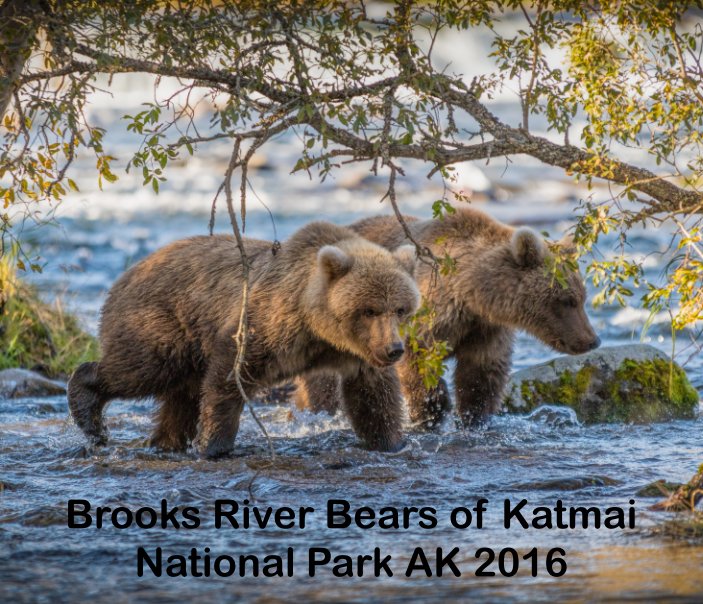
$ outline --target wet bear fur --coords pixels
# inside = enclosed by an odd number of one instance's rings
[[[82,364],[73,375],[68,386],[69,407],[76,424],[96,444],[106,443],[107,433],[103,415],[105,405],[114,398],[155,398],[159,406],[151,443],[165,450],[182,450],[192,442],[206,457],[218,457],[232,450],[244,401],[231,374],[236,352],[234,337],[239,323],[243,289],[242,262],[233,237],[220,235],[184,239],[162,248],[128,270],[112,287],[102,311],[100,329],[101,361]],[[267,241],[244,240],[251,268],[246,353],[240,372],[247,399],[263,388],[311,370],[334,369],[340,377],[339,396],[357,435],[372,449],[392,450],[401,446],[403,410],[395,363],[404,352],[398,325],[416,310],[420,296],[412,276],[415,266],[415,249],[402,247],[393,253],[360,237],[352,230],[317,221],[299,230],[277,250]]]
[[[437,219],[422,220],[406,217],[413,239],[441,259],[447,254],[456,260],[455,269],[448,275],[435,274],[426,263],[419,263],[416,276],[422,296],[436,312],[431,331],[424,337],[447,341],[456,364],[453,378],[457,412],[464,425],[476,425],[497,411],[510,370],[515,330],[525,330],[559,352],[570,354],[579,354],[597,347],[600,343],[584,310],[586,292],[579,271],[565,270],[565,283],[559,283],[549,266],[550,252],[544,239],[531,229],[510,227],[475,209],[457,209],[456,213]],[[449,392],[444,379],[434,388],[426,388],[417,369],[416,357],[410,351],[397,366],[412,425],[426,429],[436,427],[451,407]],[[337,379],[329,374],[297,379],[297,406],[317,410],[333,411],[339,406],[340,389]],[[409,243],[402,227],[394,216],[380,216],[359,221],[349,226],[358,234],[391,250]]]

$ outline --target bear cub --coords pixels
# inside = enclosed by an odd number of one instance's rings
[[[456,364],[453,377],[457,412],[464,426],[476,425],[499,410],[502,394],[509,375],[515,330],[525,330],[560,353],[579,354],[596,348],[600,343],[584,309],[586,293],[581,275],[570,267],[562,266],[562,280],[557,279],[552,268],[556,259],[546,241],[534,231],[526,227],[512,228],[475,209],[457,208],[455,213],[440,219],[420,220],[409,216],[405,218],[414,241],[429,248],[438,258],[448,255],[455,260],[455,269],[446,275],[437,274],[425,263],[419,263],[416,278],[422,295],[436,313],[431,330],[420,337],[447,341]],[[436,428],[451,406],[447,384],[442,379],[435,388],[427,388],[419,371],[415,355],[410,351],[397,366],[412,423],[419,428]],[[339,400],[339,386],[334,376],[317,375],[296,379],[298,407],[335,411]],[[379,216],[358,221],[349,227],[361,236],[392,250],[408,243],[403,227],[394,216]],[[561,241],[560,246],[571,245]]]
[[[395,450],[401,446],[403,410],[398,379],[392,366],[404,355],[404,345],[398,327],[419,305],[419,293],[414,281],[415,249],[405,245],[391,252],[358,236],[352,230],[317,221],[299,230],[275,252],[270,242],[247,239],[244,244],[250,265],[247,342],[240,374],[245,395],[250,398],[259,390],[311,370],[333,370],[341,376],[341,401],[356,433],[370,449]],[[78,427],[96,444],[104,444],[108,438],[102,411],[110,399],[155,397],[160,407],[150,444],[168,450],[183,450],[192,442],[204,457],[218,457],[231,452],[245,401],[231,374],[236,353],[235,335],[240,319],[243,288],[242,262],[233,236],[193,237],[170,244],[130,268],[112,287],[101,314],[100,337],[102,360],[80,365],[68,385],[69,409]]]

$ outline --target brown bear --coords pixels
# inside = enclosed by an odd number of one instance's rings
[[[423,297],[436,312],[431,336],[448,342],[456,362],[454,378],[457,411],[464,425],[477,424],[497,411],[510,369],[514,332],[518,328],[532,334],[559,352],[577,354],[596,348],[600,343],[584,310],[585,292],[583,281],[577,271],[566,271],[564,284],[560,284],[548,267],[549,250],[543,238],[528,228],[511,228],[474,209],[457,209],[455,213],[439,219],[421,220],[410,217],[405,218],[413,239],[421,246],[429,248],[437,257],[451,256],[455,261],[455,270],[443,276],[424,263],[419,263],[416,277]],[[416,368],[416,360],[409,351],[398,366],[404,395],[409,405],[411,422],[418,427],[428,429],[436,426],[450,407],[449,393],[444,380],[435,388],[427,390]],[[330,374],[296,379],[298,407],[333,411],[338,406],[339,384]],[[349,227],[362,236],[392,250],[408,242],[401,224],[391,215],[360,220]]]
[[[174,242],[133,266],[113,285],[102,311],[100,333],[102,360],[79,366],[68,385],[69,408],[78,427],[97,444],[104,444],[107,436],[102,410],[110,399],[155,397],[160,405],[151,444],[166,450],[183,450],[191,440],[205,457],[218,457],[232,450],[244,401],[231,374],[236,351],[234,336],[238,328],[243,284],[240,254],[232,236],[201,236]],[[405,352],[398,325],[416,310],[420,296],[412,275],[415,265],[415,249],[407,246],[391,252],[358,236],[352,230],[317,221],[299,230],[277,250],[269,242],[245,239],[245,248],[251,266],[246,352],[240,372],[246,395],[314,368],[332,368],[341,375],[342,399],[356,434],[372,449],[393,450],[401,446],[403,409],[396,372],[392,367]]]

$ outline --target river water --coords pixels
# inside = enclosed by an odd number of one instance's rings
[[[657,499],[638,498],[635,491],[657,478],[686,481],[703,459],[702,419],[647,425],[580,426],[569,413],[548,410],[529,417],[496,417],[485,429],[465,433],[447,424],[440,434],[410,434],[407,447],[395,455],[361,450],[345,418],[299,412],[285,406],[255,406],[271,435],[278,456],[271,461],[266,441],[246,412],[234,457],[220,462],[203,461],[190,454],[162,454],[145,446],[154,407],[149,402],[115,401],[108,410],[111,444],[98,451],[86,451],[81,434],[68,419],[66,397],[6,401],[0,402],[0,540],[0,589],[9,601],[32,601],[165,602],[174,599],[272,601],[433,601],[440,597],[517,601],[682,597],[694,600],[703,596],[703,548],[672,543],[651,535],[650,527],[664,519],[646,508]],[[92,330],[106,289],[125,267],[169,239],[207,231],[207,213],[141,213],[95,218],[61,218],[59,228],[41,230],[43,252],[51,261],[35,282],[48,297],[62,291],[67,305],[78,313]],[[213,555],[282,554],[293,547],[296,569],[293,578],[235,577],[184,578],[137,576],[137,548],[141,546],[154,557],[155,547],[163,547],[163,557],[209,547]],[[172,506],[197,506],[203,524],[196,529],[67,528],[67,500],[86,499],[94,506],[159,507],[163,498]],[[636,529],[525,529],[514,522],[508,531],[502,525],[503,500],[516,504],[525,497],[527,510],[563,501],[565,506],[627,507],[635,499]],[[428,530],[413,523],[409,529],[327,528],[327,499],[347,499],[353,507],[434,507],[438,526]],[[261,507],[315,507],[306,529],[214,529],[214,503],[216,499],[248,500]],[[392,558],[393,577],[337,578],[327,565],[308,578],[308,548],[328,547],[333,555],[373,553],[374,547]],[[538,548],[538,574],[533,578],[525,561],[515,577],[476,577],[476,550],[482,547],[513,548],[522,554]],[[645,316],[635,308],[588,310],[605,345],[639,341]],[[461,548],[455,559],[462,575],[405,577],[404,571],[416,546],[428,552]],[[473,507],[481,497],[489,501],[482,528],[455,529],[448,520],[453,507]],[[514,365],[519,369],[553,355],[531,337],[519,336]],[[553,547],[566,551],[567,573],[555,579],[547,574],[544,559]],[[314,216],[303,214],[276,217],[277,234],[281,239],[309,219],[326,215],[322,210]],[[643,338],[669,352],[671,345],[666,322],[655,323]],[[266,212],[252,212],[247,230],[254,236],[270,236],[271,222]],[[642,250],[656,249],[665,239],[665,234],[655,231],[631,237]],[[703,388],[703,367],[697,355],[686,365],[696,387]],[[344,223],[357,216],[333,211],[328,217]],[[553,221],[535,227],[557,230],[565,225]],[[527,220],[517,204],[511,208],[518,220]],[[496,204],[496,213],[508,211]]]
[[[409,434],[407,447],[394,455],[361,450],[344,416],[316,416],[284,406],[254,404],[272,439],[277,458],[270,459],[267,442],[248,413],[244,415],[234,457],[214,463],[189,454],[163,454],[145,446],[154,407],[148,402],[114,401],[107,412],[111,435],[109,446],[92,452],[68,417],[66,397],[0,400],[0,601],[11,602],[330,601],[435,601],[445,599],[492,601],[703,601],[703,547],[670,542],[651,531],[667,517],[646,509],[657,500],[638,497],[636,491],[656,479],[687,481],[703,460],[703,418],[650,425],[581,426],[570,413],[547,408],[528,417],[496,417],[482,430],[464,432],[447,423],[439,434]],[[48,300],[58,295],[93,333],[107,289],[127,266],[171,240],[207,232],[210,203],[226,166],[228,149],[224,143],[211,146],[171,171],[157,198],[131,174],[100,192],[95,185],[90,157],[78,162],[74,177],[81,189],[57,210],[55,224],[24,231],[25,241],[38,243],[45,265],[44,273],[30,277]],[[300,141],[285,135],[264,150],[260,168],[251,174],[252,196],[246,231],[249,236],[282,239],[310,220],[322,218],[342,224],[390,208],[379,203],[386,183],[363,167],[348,166],[323,184],[302,174],[288,175]],[[569,225],[579,199],[607,197],[607,188],[585,191],[556,171],[522,158],[461,169],[457,187],[474,190],[474,204],[501,219],[516,224],[527,223],[558,238]],[[164,557],[209,548],[212,555],[281,554],[294,548],[294,577],[184,577],[137,577],[137,550],[140,546],[152,554],[161,546]],[[516,504],[526,498],[526,509],[554,505],[628,508],[635,499],[636,529],[543,529],[502,526],[503,500]],[[86,499],[94,506],[127,507],[191,506],[200,509],[201,527],[191,530],[168,528],[67,528],[67,500]],[[588,308],[604,346],[645,341],[671,353],[672,344],[667,315],[657,316],[645,331],[648,315],[634,300],[629,307]],[[438,520],[436,528],[328,528],[325,513],[328,499],[347,499],[353,507],[433,507]],[[214,529],[214,502],[219,499],[248,500],[261,507],[314,507],[306,528]],[[337,578],[329,565],[308,578],[308,549],[326,546],[333,555],[390,554],[394,577]],[[109,127],[125,112],[135,112],[151,82],[114,77],[115,98],[96,99],[90,109],[91,119]],[[425,217],[442,184],[425,178],[427,166],[408,164],[398,187],[403,211]],[[513,548],[523,555],[537,547],[537,577],[524,559],[515,577],[475,576],[480,564],[474,553],[481,547]],[[670,234],[661,228],[630,231],[628,254],[644,258],[648,277],[662,278]],[[419,572],[408,578],[403,573],[416,546],[429,554],[461,548],[454,558],[462,576],[426,577]],[[675,349],[699,392],[703,392],[703,356],[692,343],[696,328],[678,335]],[[519,335],[513,365],[517,370],[552,357],[553,353],[531,337]],[[473,507],[480,498],[489,500],[482,528],[457,529],[448,522],[452,508]],[[107,150],[124,159],[136,141],[122,130],[106,137]],[[568,570],[561,577],[550,577],[544,559],[553,548],[563,548]],[[483,56],[472,45],[485,49],[485,42],[449,39],[442,42],[463,56]],[[490,108],[507,119],[520,114],[515,102],[498,98]],[[614,254],[616,242],[605,240],[598,253]],[[225,212],[219,211],[217,231],[227,231]]]

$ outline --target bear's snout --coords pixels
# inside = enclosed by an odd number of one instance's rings
[[[403,356],[404,352],[404,346],[402,342],[394,342],[389,348],[386,353],[388,360],[392,362],[396,362]]]
[[[569,354],[583,354],[598,348],[601,343],[601,338],[594,334],[593,338],[588,340],[584,339],[581,340],[576,343],[569,344],[563,340],[559,340],[559,345],[557,349],[561,348],[563,352],[567,352]]]
[[[601,341],[600,337],[596,336],[595,335],[595,339],[589,344],[589,350],[593,350],[598,348],[600,346],[601,342]]]

